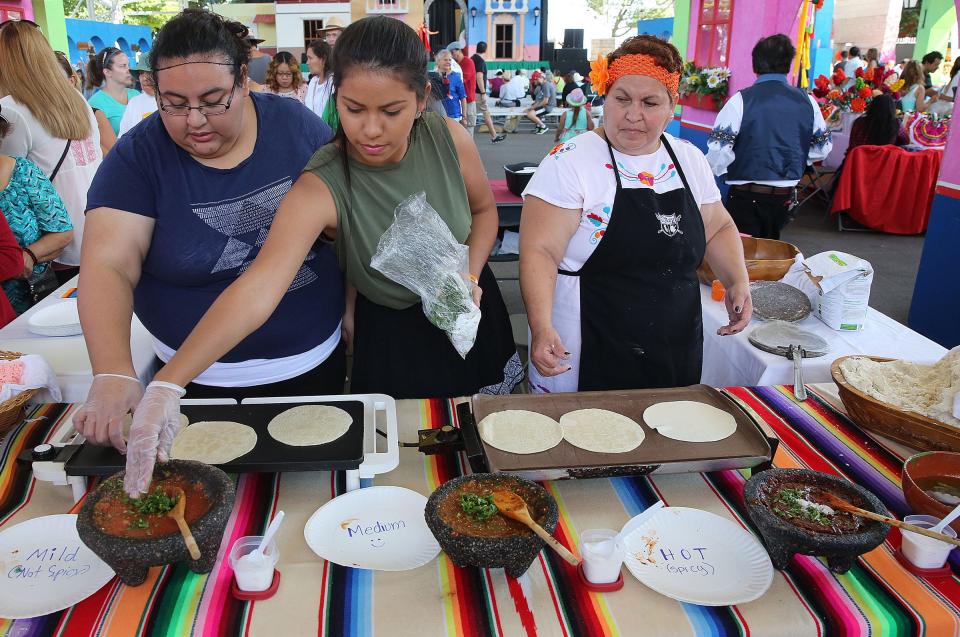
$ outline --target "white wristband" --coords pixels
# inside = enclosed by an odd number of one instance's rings
[[[95,374],[94,379],[101,377],[110,377],[121,378],[130,380],[139,384],[141,383],[140,379],[131,376],[120,374],[106,373]]]
[[[148,391],[152,387],[156,386],[176,392],[178,395],[178,397],[183,397],[186,392],[185,388],[175,384],[163,381],[158,381],[154,380],[149,383],[147,387]]]

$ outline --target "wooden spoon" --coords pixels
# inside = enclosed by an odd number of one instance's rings
[[[937,533],[925,528],[906,523],[891,517],[880,515],[870,511],[859,508],[831,493],[823,492],[820,496],[824,504],[832,508],[847,512],[857,516],[877,521],[951,544],[960,547],[960,540],[941,533]]]
[[[190,555],[193,560],[200,560],[201,553],[194,537],[186,521],[184,516],[186,500],[186,495],[182,489],[178,487],[167,488],[168,496],[177,498],[176,502],[173,508],[168,511],[167,515],[175,520],[184,539]]]
[[[530,528],[565,560],[572,565],[577,567],[581,561],[532,519],[526,504],[522,497],[510,491],[495,491],[493,495],[493,502],[500,512],[504,516],[521,522]]]

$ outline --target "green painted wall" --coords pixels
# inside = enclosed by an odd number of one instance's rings
[[[685,62],[688,58],[687,52],[690,15],[690,7],[692,0],[676,0],[674,4],[674,16],[673,33],[671,41],[677,48]],[[678,104],[675,109],[675,113],[679,114],[682,107]]]
[[[957,24],[957,13],[955,4],[953,0],[923,0],[917,37],[913,58],[919,60],[929,51],[937,50],[946,55],[946,46],[948,42],[952,45],[954,57],[958,52],[958,43],[954,40],[952,35]],[[949,67],[944,63],[938,73],[933,76],[934,84],[942,83],[949,75]]]
[[[676,0],[674,4],[674,23],[673,28],[672,43],[676,46],[685,61],[687,58],[687,50],[691,0]]]
[[[62,0],[33,0],[33,8],[35,17],[34,21],[40,25],[43,33],[54,50],[68,52],[68,43],[63,5]]]

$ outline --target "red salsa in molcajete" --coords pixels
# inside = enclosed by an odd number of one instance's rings
[[[499,538],[520,535],[534,535],[527,526],[520,522],[501,515],[494,504],[492,495],[494,491],[503,490],[518,491],[502,485],[467,482],[445,495],[438,508],[439,517],[456,532],[463,535],[488,538]],[[543,524],[545,516],[530,506],[531,517],[539,524]],[[517,493],[523,497],[525,493]]]
[[[104,483],[104,494],[94,506],[93,519],[95,526],[104,533],[115,536],[133,538],[151,538],[179,532],[176,521],[166,513],[176,504],[176,498],[169,492],[175,487],[182,489],[186,497],[184,517],[188,525],[192,525],[210,509],[211,503],[200,481],[192,481],[181,475],[170,473],[155,477],[151,484],[149,492],[136,499],[129,498],[123,490],[123,477],[112,477]]]

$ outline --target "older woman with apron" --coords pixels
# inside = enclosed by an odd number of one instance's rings
[[[628,39],[619,49],[594,63],[591,80],[598,93],[605,96],[603,127],[583,134],[557,146],[546,156],[526,189],[521,228],[521,285],[531,327],[529,379],[532,392],[548,392],[684,386],[699,382],[702,363],[702,322],[697,268],[705,258],[726,288],[730,323],[719,331],[724,335],[739,332],[749,323],[752,309],[742,246],[734,223],[720,201],[720,195],[705,157],[699,149],[664,132],[676,105],[682,58],[672,45],[647,35]]]

